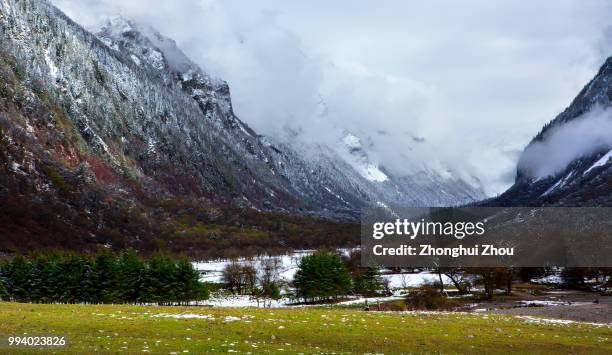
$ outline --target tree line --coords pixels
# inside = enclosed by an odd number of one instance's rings
[[[42,303],[125,303],[129,304],[146,303],[169,304],[184,304],[190,301],[207,299],[209,294],[207,286],[199,281],[199,274],[186,259],[174,259],[166,255],[158,254],[147,260],[141,260],[133,250],[127,250],[117,254],[105,252],[94,255],[70,254],[40,254],[30,257],[19,255],[8,258],[0,262],[0,299],[6,301]]]

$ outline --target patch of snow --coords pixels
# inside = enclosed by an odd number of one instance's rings
[[[50,52],[50,48],[48,48],[44,53],[44,57],[45,61],[49,68],[49,72],[50,76],[54,79],[54,81],[57,79],[59,71],[58,67],[55,64],[51,56]]]
[[[365,304],[367,300],[369,305],[374,305],[379,302],[384,302],[402,299],[404,297],[396,295],[392,295],[394,296],[378,297],[373,297],[369,298],[363,297],[358,298],[345,301],[338,302],[337,304],[340,305],[354,305]]]
[[[561,276],[557,274],[552,274],[554,275],[549,275],[541,278],[533,279],[531,282],[535,284],[561,284],[562,280]]]
[[[548,195],[554,191],[555,190],[563,187],[571,178],[574,174],[574,173],[573,169],[568,175],[561,179],[555,184],[541,195],[541,197]]]
[[[130,57],[135,64],[139,66],[143,65],[142,64],[141,60],[136,56],[133,54],[131,54]]]
[[[156,154],[156,146],[157,142],[153,138],[149,138],[148,140],[147,149],[147,153],[150,154]]]
[[[252,296],[242,295],[216,296],[213,294],[210,299],[202,301],[193,302],[192,305],[203,306],[223,307],[232,308],[263,307],[264,305],[264,298],[258,300]],[[265,306],[268,308],[275,308],[290,307],[292,300],[288,298],[282,298],[278,300],[265,299]]]
[[[201,314],[185,313],[175,314],[162,313],[158,314],[152,315],[152,317],[159,318],[166,318],[185,319],[200,319],[215,320],[215,317],[213,315]]]
[[[163,54],[158,50],[151,50],[148,55],[147,58],[149,62],[152,67],[158,70],[164,70],[165,68],[165,63]]]
[[[589,325],[597,327],[605,327],[612,328],[612,323],[605,323],[583,322],[575,321],[571,320],[557,319],[542,318],[530,316],[516,316],[516,318],[522,319],[529,323],[541,324],[560,325],[567,325],[574,324],[585,325]]]
[[[349,205],[350,204],[346,201],[339,195],[333,192],[329,187],[325,186],[324,185],[324,189],[347,205]]]
[[[436,274],[428,272],[420,272],[422,273],[410,274],[405,273],[399,274],[386,274],[380,275],[389,282],[389,287],[394,290],[401,289],[407,287],[415,287],[420,286],[427,283],[439,282],[439,276]],[[442,282],[445,284],[450,284],[453,282],[446,275],[442,275]]]
[[[600,167],[606,165],[612,157],[612,149],[607,153],[590,167],[590,168],[586,170],[583,174],[584,175],[588,174],[590,171],[598,167]]]
[[[26,131],[31,135],[33,135],[35,132],[33,126],[28,122],[26,122]]]
[[[226,316],[224,319],[225,322],[227,322],[240,321],[241,319],[241,318],[233,316]]]
[[[312,254],[314,250],[300,250],[287,255],[277,256],[260,256],[252,258],[239,258],[233,261],[243,265],[250,263],[260,263],[268,259],[275,258],[279,259],[280,277],[285,280],[292,280],[294,275],[296,272],[299,261],[303,256]],[[224,260],[213,260],[193,263],[195,269],[199,271],[203,274],[200,279],[205,282],[221,282],[222,278],[222,273],[226,266],[232,262],[232,260],[222,259]]]
[[[524,300],[522,301],[517,301],[521,307],[522,306],[572,306],[588,304],[585,302],[563,302],[559,301],[541,300]]]
[[[351,134],[347,134],[343,139],[343,141],[348,148],[356,149],[360,149],[361,148],[361,144],[359,138]]]
[[[375,182],[383,182],[388,180],[388,176],[381,171],[378,167],[372,164],[366,165],[364,177],[369,180]]]
[[[28,174],[21,169],[21,165],[15,162],[12,162],[11,166],[11,170],[15,173],[22,175],[26,175]]]

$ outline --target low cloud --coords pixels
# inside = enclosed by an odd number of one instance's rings
[[[249,2],[240,0],[51,0],[71,17],[90,29],[95,28],[103,15],[120,14],[155,27],[163,34],[176,40],[180,47],[206,71],[229,82],[236,113],[259,133],[283,137],[289,130],[305,143],[335,146],[347,130],[360,138],[373,161],[398,174],[409,174],[425,169],[482,183],[488,194],[500,193],[512,183],[519,152],[542,126],[564,108],[596,71],[612,47],[602,36],[609,23],[612,5],[609,1],[549,0],[525,3],[501,1],[476,0],[468,6],[457,1],[433,2],[390,1],[380,4],[359,0],[349,3],[314,0],[307,2],[267,0]]]
[[[519,162],[519,169],[532,178],[544,178],[561,172],[573,161],[579,158],[604,150],[612,149],[612,110],[598,107],[583,115],[569,122],[549,130],[541,140],[530,145],[524,152]]]

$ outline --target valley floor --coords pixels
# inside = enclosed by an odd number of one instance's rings
[[[68,347],[52,349],[58,353],[162,353],[167,354],[232,352],[247,353],[412,353],[595,353],[612,354],[612,325],[575,322],[571,323],[508,315],[431,312],[366,312],[361,310],[330,307],[316,307],[285,309],[139,306],[105,305],[47,305],[10,303],[2,302],[0,306],[0,334],[5,338],[9,335],[30,335],[55,334],[68,336]],[[28,348],[11,349],[6,347],[6,339],[2,339],[0,353],[25,353]],[[34,354],[37,349],[28,349]]]

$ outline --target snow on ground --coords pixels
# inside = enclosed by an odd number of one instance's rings
[[[377,182],[383,182],[388,180],[388,176],[381,171],[377,166],[372,164],[369,164],[361,171],[363,176],[370,181]]]
[[[518,301],[519,305],[524,306],[576,306],[580,305],[589,304],[589,302],[564,302],[560,301],[538,300],[524,300],[522,301]]]
[[[250,296],[244,295],[235,295],[215,297],[212,295],[211,299],[194,303],[193,305],[204,306],[240,308],[249,307],[264,307],[264,300],[260,298],[259,302]],[[369,298],[363,297],[350,297],[345,300],[335,303],[335,305],[354,305],[365,304],[366,299],[369,305],[374,305],[379,302],[381,303],[401,299],[403,298],[398,291],[394,295],[381,297],[373,297]],[[288,298],[282,298],[278,300],[265,300],[265,307],[272,308],[293,308],[312,307],[321,306],[316,304],[311,304],[307,305],[301,304],[297,304],[295,300]]]
[[[264,307],[264,300],[260,298],[259,302],[251,296],[245,295],[237,295],[219,296],[211,295],[210,300],[200,301],[196,303],[199,306],[230,307],[234,308],[255,307]],[[290,307],[292,301],[286,297],[279,300],[265,300],[265,306],[271,308]]]
[[[151,316],[157,318],[165,318],[186,319],[202,319],[215,320],[215,317],[212,315],[207,315],[188,313],[173,314],[165,313],[161,313],[157,314]]]
[[[562,280],[560,275],[556,274],[552,274],[541,278],[533,279],[531,282],[535,284],[561,284]]]
[[[336,303],[339,305],[352,305],[365,304],[366,299],[369,305],[374,305],[379,302],[386,302],[405,298],[398,293],[396,293],[392,296],[380,297],[370,297],[372,298],[361,297],[343,301]]]
[[[252,263],[256,265],[264,260],[275,258],[279,260],[280,264],[280,277],[285,280],[289,281],[292,280],[297,268],[299,261],[303,256],[312,254],[314,250],[300,250],[290,254],[279,256],[260,256],[252,258],[240,258],[233,260],[226,259],[196,262],[193,263],[195,269],[202,272],[201,281],[219,283],[222,279],[222,273],[225,267],[233,261],[243,264]]]
[[[384,274],[381,276],[389,281],[389,285],[391,289],[397,289],[409,287],[415,287],[423,285],[429,283],[439,282],[439,278],[438,274],[427,272],[420,272],[422,273],[410,274],[403,273],[401,274]],[[442,279],[444,284],[451,284],[451,280],[445,275],[442,275]]]
[[[583,322],[570,320],[560,319],[554,319],[542,318],[530,316],[514,316],[517,318],[525,320],[528,323],[545,324],[560,325],[579,324],[590,325],[598,327],[608,327],[612,328],[612,323],[603,323]]]
[[[428,283],[439,282],[439,275],[428,272],[422,272],[409,274],[403,273],[384,273],[380,276],[388,281],[390,289],[395,291],[393,296],[373,298],[368,299],[369,303],[395,300],[401,298],[398,290],[408,287],[416,287]],[[233,260],[242,264],[251,264],[258,265],[263,261],[272,258],[278,259],[280,263],[280,279],[288,282],[292,281],[297,270],[300,259],[305,256],[312,254],[315,250],[299,250],[290,254],[278,256],[261,256],[250,258],[240,258]],[[244,295],[217,295],[213,294],[209,300],[198,302],[197,305],[207,305],[219,307],[263,307],[263,300],[258,301],[250,296]],[[223,259],[198,262],[193,263],[195,269],[201,272],[201,281],[206,282],[218,283],[222,282],[222,273],[224,269],[232,260]],[[273,308],[284,307],[295,307],[294,300],[283,298],[276,301],[266,301],[266,305]],[[365,303],[366,298],[358,297],[337,303],[342,305],[361,304]],[[338,249],[339,254],[347,257],[353,249]],[[451,280],[442,274],[444,284],[451,284]]]
[[[280,263],[280,277],[287,282],[292,280],[297,270],[298,264],[301,258],[314,252],[314,250],[298,250],[290,254],[278,256],[261,256],[250,258],[239,258],[234,260],[224,259],[196,262],[193,263],[194,268],[202,273],[201,281],[219,283],[222,279],[222,273],[225,267],[233,261],[237,262],[244,265],[250,263],[257,265],[263,261],[269,259],[278,259]],[[353,249],[344,248],[346,249],[339,249],[338,251],[342,256],[348,256]]]

